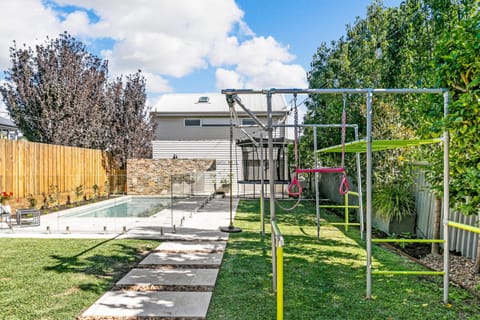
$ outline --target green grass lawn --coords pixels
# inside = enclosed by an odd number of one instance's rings
[[[366,300],[365,242],[360,239],[358,228],[351,228],[346,234],[342,227],[324,226],[321,230],[321,240],[316,239],[315,212],[314,204],[305,201],[293,212],[288,213],[277,210],[277,219],[285,239],[284,258],[284,301],[285,319],[462,319],[480,319],[480,302],[461,289],[450,285],[450,304],[445,305],[442,301],[442,278],[437,276],[373,276],[372,285],[373,300]],[[271,248],[270,233],[263,240],[260,233],[258,201],[240,201],[234,225],[243,228],[243,233],[231,234],[208,314],[208,320],[227,319],[275,319],[276,311],[275,295],[272,291]],[[373,245],[374,268],[381,270],[419,270],[423,268],[400,256]],[[326,215],[322,212],[323,218],[332,221],[340,219],[332,215]]]
[[[155,241],[131,240],[42,239],[8,239],[2,238],[0,242],[0,320],[29,319],[61,320],[74,319],[112,286],[112,284],[136,264],[148,250],[154,249],[159,243]]]

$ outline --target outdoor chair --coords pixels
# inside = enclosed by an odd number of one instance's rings
[[[3,223],[4,219],[6,223],[9,228],[11,225],[11,213],[5,210],[3,206],[4,205],[0,205],[0,223],[1,227],[3,227]]]
[[[40,210],[34,208],[31,208],[27,209],[17,209],[16,212],[16,217],[17,225],[21,226],[27,223],[27,224],[34,225],[40,225]]]

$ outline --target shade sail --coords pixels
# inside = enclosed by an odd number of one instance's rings
[[[440,138],[434,138],[436,139],[412,140],[372,140],[372,151],[378,151],[390,149],[409,147],[422,145],[427,144],[438,143],[443,140]],[[367,144],[365,140],[359,140],[361,141],[356,141],[345,144],[345,151],[350,153],[355,152],[361,153],[366,152]],[[338,145],[318,150],[318,152],[342,152],[342,145]]]

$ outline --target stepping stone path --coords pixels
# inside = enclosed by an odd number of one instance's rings
[[[152,252],[135,268],[117,282],[113,289],[105,294],[81,315],[78,319],[85,320],[130,319],[205,319],[220,265],[226,245],[226,241],[167,241],[162,243]]]
[[[218,225],[228,225],[229,219],[228,201],[224,199],[220,200],[210,199],[210,201],[202,201],[200,206],[191,214],[192,207],[190,203],[178,205],[177,211],[183,209],[189,217],[181,227],[168,229],[153,225],[139,227],[123,236],[123,238],[152,239],[159,239],[164,241],[133,269],[116,283],[114,287],[100,298],[80,316],[76,320],[146,320],[167,319],[198,320],[205,319],[208,309],[228,238],[228,234],[218,231]]]

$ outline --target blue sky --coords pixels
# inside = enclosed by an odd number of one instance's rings
[[[127,74],[141,69],[146,77],[149,101],[152,105],[162,93],[177,92],[211,92],[226,88],[307,87],[306,77],[312,57],[320,43],[339,39],[345,32],[345,24],[352,24],[357,16],[364,17],[370,0],[278,0],[274,1],[240,0],[103,0],[17,0],[13,1],[2,1],[0,25],[0,69],[5,70],[10,66],[8,49],[14,39],[20,44],[33,45],[44,42],[46,37],[54,38],[65,30],[85,43],[89,51],[109,61],[111,75]],[[384,0],[384,6],[398,6],[401,0]]]

